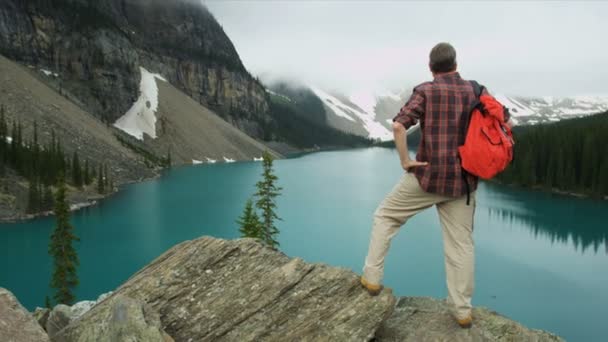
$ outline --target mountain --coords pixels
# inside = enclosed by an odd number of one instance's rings
[[[518,125],[531,125],[545,123],[556,122],[565,119],[580,117],[603,112],[608,111],[608,96],[584,96],[562,97],[536,97],[514,96],[507,96],[500,94],[495,94],[496,99],[509,109],[512,115],[514,123]]]
[[[321,99],[309,88],[284,82],[273,83],[267,90],[270,98],[270,115],[274,121],[270,124],[276,125],[267,131],[275,132],[271,140],[287,141],[294,146],[303,149],[317,149],[322,146],[326,148],[352,147],[369,146],[373,141],[365,137],[344,131],[330,125],[327,120],[328,114]]]
[[[358,94],[351,96],[346,96],[340,93],[327,91],[317,86],[310,86],[295,82],[275,82],[270,85],[268,90],[271,96],[286,103],[299,106],[304,113],[299,116],[318,124],[330,127],[335,130],[362,137],[367,139],[384,141],[392,139],[392,132],[391,123],[394,115],[402,105],[401,97],[395,94],[387,93],[377,97],[370,97],[363,94]]]
[[[394,92],[384,90],[376,91],[355,92],[349,95],[326,91],[316,87],[311,87],[315,94],[322,100],[328,114],[328,124],[342,130],[367,137],[384,141],[393,139],[390,126],[392,119],[409,98],[411,92],[406,90]],[[560,120],[596,114],[608,110],[608,96],[541,97],[511,96],[496,94],[495,97],[510,110],[515,125],[530,125],[560,121]]]
[[[259,124],[267,118],[268,102],[263,86],[246,71],[232,43],[211,13],[200,3],[192,1],[138,0],[113,0],[99,1],[77,0],[5,0],[0,3],[0,53],[9,58],[48,72],[51,84],[65,95],[105,122],[113,122],[128,111],[137,98],[141,67],[160,75],[178,89],[253,137],[261,137],[263,133]]]
[[[1,170],[0,219],[22,218],[26,212],[33,213],[31,201],[55,183],[57,174],[65,172],[69,185],[69,201],[73,205],[92,201],[116,190],[113,186],[152,177],[170,161],[175,165],[219,161],[252,160],[268,150],[277,157],[282,156],[260,141],[267,136],[274,137],[276,123],[270,113],[269,95],[259,81],[250,75],[243,65],[234,47],[217,21],[202,4],[190,1],[132,0],[113,0],[98,2],[83,0],[5,0],[0,3],[0,106],[9,130],[3,129],[13,157],[23,153],[28,160],[0,158]],[[99,194],[94,184],[83,186],[71,182],[86,161],[94,172],[93,178],[105,180],[109,189]],[[59,161],[51,166],[38,151],[51,151]],[[40,167],[57,169],[52,178],[40,178]]]
[[[11,124],[20,123],[23,128],[21,133],[27,142],[34,136],[34,124],[37,124],[38,143],[42,146],[47,146],[56,138],[60,141],[64,152],[69,156],[76,152],[82,157],[82,161],[88,160],[95,169],[110,160],[109,172],[116,183],[119,184],[153,176],[155,172],[146,165],[142,157],[119,142],[110,128],[75,104],[67,99],[38,79],[40,73],[9,60],[0,55],[0,102],[3,117]],[[26,179],[4,165],[7,157],[3,155],[0,161],[2,169],[0,199],[0,219],[20,218],[27,211],[29,186]],[[85,202],[98,197],[95,191],[84,190],[70,192],[69,200],[73,204]],[[14,136],[7,136],[7,140],[13,141]]]

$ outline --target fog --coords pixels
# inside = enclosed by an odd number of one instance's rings
[[[432,78],[428,70],[428,53],[435,43],[446,41],[454,44],[458,55],[459,70],[465,78],[478,80],[494,91],[514,95],[608,95],[608,45],[605,41],[608,30],[608,2],[522,2],[512,3],[490,2],[440,2],[288,1],[204,1],[229,36],[248,70],[268,82],[274,79],[289,79],[326,88],[348,92],[370,89],[404,89]]]

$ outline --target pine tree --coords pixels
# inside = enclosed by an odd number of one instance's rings
[[[275,198],[280,195],[282,188],[275,185],[278,178],[274,173],[273,168],[273,159],[271,154],[267,150],[263,154],[263,167],[262,180],[256,183],[257,191],[255,195],[257,198],[256,207],[262,211],[262,232],[261,240],[269,246],[275,248],[279,246],[276,236],[278,235],[279,231],[274,222],[276,220],[281,220],[275,213],[276,204],[275,202]]]
[[[38,182],[34,179],[29,181],[28,201],[28,205],[27,212],[31,214],[39,212],[41,208],[39,189]]]
[[[51,308],[52,310],[52,305],[50,299],[48,295],[46,295],[45,298],[45,307],[50,310]]]
[[[103,168],[101,164],[100,164],[98,169],[97,180],[97,189],[99,194],[104,194],[105,192],[105,184],[103,172]]]
[[[72,164],[72,178],[74,185],[78,187],[78,188],[82,188],[83,183],[82,170],[80,166],[80,163],[78,154],[76,151],[73,153]]]
[[[73,303],[75,299],[73,292],[74,288],[78,285],[77,268],[79,264],[78,255],[72,243],[80,240],[74,233],[74,229],[70,222],[70,216],[69,207],[66,197],[66,187],[64,175],[60,174],[56,193],[54,210],[56,218],[56,225],[51,235],[49,246],[49,253],[53,258],[53,272],[50,284],[55,290],[54,298],[57,303],[69,305]]]
[[[84,184],[88,186],[89,185],[90,185],[92,181],[90,172],[90,166],[87,158],[85,161],[83,180]]]
[[[262,239],[262,228],[261,223],[257,214],[253,207],[253,203],[252,199],[248,199],[245,206],[243,214],[237,221],[239,225],[240,229],[239,230],[242,237]]]
[[[44,187],[44,193],[42,203],[42,210],[47,211],[52,209],[53,207],[54,202],[53,197],[53,193],[50,186],[48,186],[48,185]]]
[[[110,186],[110,177],[107,164],[104,164],[104,168],[103,172],[104,176],[103,178],[104,184],[104,189],[106,192],[110,192],[113,190]]]

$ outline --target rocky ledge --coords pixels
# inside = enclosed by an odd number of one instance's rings
[[[7,290],[0,289],[0,335],[8,341],[207,341],[473,341],[561,341],[560,337],[541,331],[528,329],[515,322],[485,309],[475,309],[475,326],[469,330],[461,330],[449,316],[447,307],[443,301],[427,298],[395,298],[389,289],[376,297],[369,296],[359,285],[357,275],[349,270],[318,264],[310,264],[263,246],[254,240],[244,239],[229,241],[205,237],[176,245],[133,276],[114,292],[86,305],[77,304],[71,308],[59,305],[49,312],[39,310],[30,315]]]

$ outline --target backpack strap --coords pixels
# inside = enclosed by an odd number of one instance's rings
[[[481,96],[484,86],[480,85],[477,81],[473,80],[471,80],[470,83],[472,84],[474,91],[476,99],[479,99],[480,95]]]
[[[484,87],[474,80],[469,81],[473,88],[475,96],[475,98],[469,110],[464,113],[463,123],[461,127],[461,144],[459,145],[464,145],[470,122],[470,116],[472,112],[480,103],[480,97],[483,91]],[[466,205],[470,205],[470,185],[467,177],[468,173],[463,167],[461,173],[466,189],[467,198],[466,201]]]

